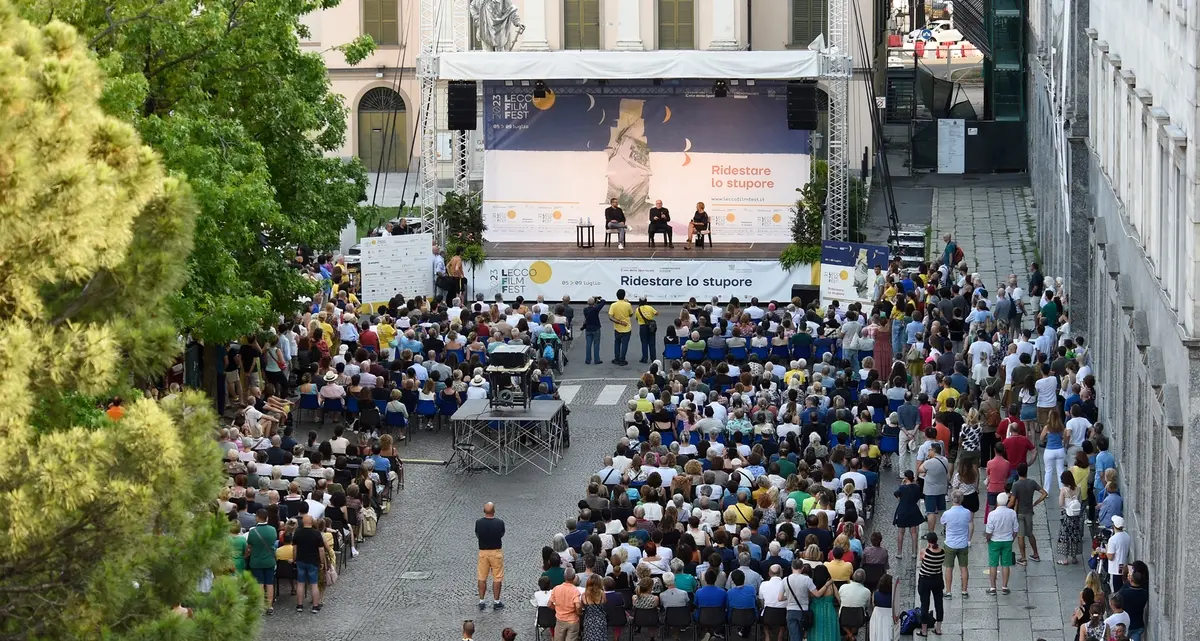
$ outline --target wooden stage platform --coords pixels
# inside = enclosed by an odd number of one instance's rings
[[[602,237],[594,248],[584,249],[576,247],[574,243],[527,243],[507,242],[499,243],[485,242],[485,250],[489,259],[553,258],[590,259],[716,260],[776,260],[788,243],[717,243],[700,248],[693,245],[691,250],[684,249],[684,242],[676,240],[674,250],[659,243],[652,249],[647,242],[628,242],[624,250],[617,249],[615,243],[610,247],[604,247]]]

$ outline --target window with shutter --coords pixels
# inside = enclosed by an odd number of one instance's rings
[[[399,45],[399,0],[363,0],[362,6],[363,20],[363,33],[371,36],[378,46]]]
[[[676,49],[695,49],[694,32],[694,19],[695,13],[694,0],[659,0],[659,41],[658,48],[663,50]]]
[[[596,50],[600,48],[600,7],[599,0],[564,0],[564,50]]]
[[[827,29],[827,0],[793,0],[792,44],[798,46],[806,46],[819,35],[824,34]]]

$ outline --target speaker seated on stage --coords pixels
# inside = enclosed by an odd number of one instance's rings
[[[605,211],[606,229],[615,230],[618,235],[618,249],[624,249],[625,243],[625,235],[627,227],[626,218],[624,211],[620,206],[617,198],[610,199],[610,206]]]
[[[655,247],[654,238],[656,234],[663,234],[668,247],[673,248],[673,231],[670,224],[670,214],[668,209],[662,206],[662,200],[656,200],[654,207],[649,210],[649,223],[648,227],[649,243],[651,249]]]
[[[705,234],[710,234],[710,219],[703,202],[698,202],[692,219],[688,225],[688,238],[684,249],[691,249],[691,244],[694,237]]]

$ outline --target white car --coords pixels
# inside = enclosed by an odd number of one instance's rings
[[[959,42],[963,39],[961,32],[954,28],[949,20],[937,20],[927,23],[923,29],[912,30],[906,37],[907,42],[913,42],[919,39],[927,41],[931,40],[939,44],[951,44]]]

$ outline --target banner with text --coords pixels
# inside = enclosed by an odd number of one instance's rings
[[[727,98],[713,98],[711,82],[667,81],[660,86],[608,84],[548,83],[545,97],[535,99],[532,87],[485,82],[485,141],[483,206],[489,241],[557,242],[575,239],[575,225],[589,222],[603,228],[603,213],[611,198],[618,198],[635,240],[646,233],[649,209],[660,199],[671,212],[674,234],[685,234],[698,201],[706,204],[716,238],[738,242],[786,242],[792,206],[810,174],[809,133],[786,128],[786,87],[784,83],[760,81],[753,86],[730,87]]]
[[[847,302],[863,302],[865,310],[871,299],[874,282],[874,268],[877,264],[885,272],[889,262],[889,249],[885,246],[871,245],[839,241],[825,240],[822,244],[822,256],[820,272],[821,301],[826,302],[832,300]]]
[[[642,295],[655,302],[683,302],[693,296],[703,302],[717,296],[723,301],[735,295],[745,300],[755,296],[762,300],[790,301],[792,284],[817,284],[817,266],[803,266],[787,272],[775,261],[754,261],[686,260],[654,261],[627,259],[597,260],[561,259],[539,260],[507,260],[487,259],[477,274],[475,289],[489,299],[500,293],[506,301],[521,295],[527,299],[542,295],[549,301],[568,295],[578,302],[594,295],[613,301],[617,289],[625,289],[630,300]]]
[[[388,236],[363,238],[360,245],[360,266],[362,282],[360,301],[373,306],[379,303],[385,303],[398,293],[408,297],[431,294],[433,287],[432,265],[430,261],[433,236],[427,233],[396,236]]]

